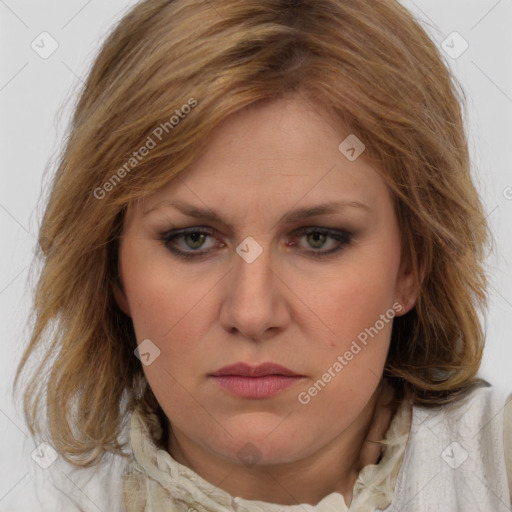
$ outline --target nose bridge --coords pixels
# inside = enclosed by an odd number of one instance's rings
[[[270,295],[271,289],[271,280],[272,272],[270,268],[271,262],[271,256],[270,243],[259,236],[259,243],[254,237],[249,236],[242,241],[236,249],[234,280],[234,291],[241,295],[240,299],[245,300],[249,297],[256,295]]]
[[[276,301],[274,282],[274,274],[271,268],[271,257],[270,242],[266,241],[261,237],[259,243],[254,237],[247,237],[236,249],[236,256],[233,263],[234,267],[231,273],[228,293],[224,305],[222,319],[225,328],[231,331],[236,329],[246,336],[254,338],[262,337],[267,329],[271,327],[276,327],[284,321],[284,317],[280,317],[280,310]]]

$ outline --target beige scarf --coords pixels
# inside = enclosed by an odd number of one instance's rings
[[[401,404],[392,420],[384,438],[385,447],[382,458],[378,464],[370,464],[363,467],[354,486],[352,503],[348,509],[341,493],[331,493],[314,506],[308,504],[292,505],[282,505],[234,497],[205,480],[189,468],[179,463],[166,451],[159,448],[153,439],[159,428],[157,416],[144,417],[138,409],[132,415],[130,425],[131,458],[124,476],[124,497],[126,512],[363,512],[368,512],[388,507],[392,499],[396,479],[403,457],[411,423],[411,405]]]

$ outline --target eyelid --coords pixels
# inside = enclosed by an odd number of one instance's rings
[[[306,255],[317,259],[341,252],[347,246],[351,244],[355,235],[353,230],[308,225],[297,228],[292,233],[293,239],[299,238],[312,233],[318,233],[323,234],[336,241],[338,245],[336,248],[326,251],[310,249],[301,251]],[[181,258],[188,259],[203,259],[207,257],[212,253],[212,248],[205,251],[195,250],[185,251],[171,247],[169,242],[183,237],[191,233],[202,233],[214,238],[216,230],[212,228],[204,226],[194,226],[185,228],[177,229],[163,233],[160,238],[164,245],[172,253]],[[227,244],[223,243],[223,247]]]

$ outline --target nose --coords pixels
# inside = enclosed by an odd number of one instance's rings
[[[260,243],[256,246],[264,250],[254,259],[246,258],[243,252],[234,253],[233,270],[227,274],[226,290],[220,314],[220,321],[224,329],[233,334],[239,334],[243,337],[256,341],[261,341],[283,331],[289,325],[290,317],[286,302],[286,287],[282,279],[272,267],[270,248]],[[255,251],[254,243],[249,250]]]

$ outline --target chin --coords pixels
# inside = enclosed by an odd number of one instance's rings
[[[212,439],[210,445],[218,455],[235,463],[247,466],[284,464],[293,462],[307,456],[310,452],[314,452],[313,440],[304,439],[301,443],[296,442],[299,438],[297,434],[291,432],[274,420],[272,424],[268,423],[257,426],[252,424],[249,430],[246,422],[243,428],[235,429],[226,424],[226,430],[230,431],[231,437],[224,432],[221,439]]]

